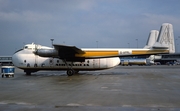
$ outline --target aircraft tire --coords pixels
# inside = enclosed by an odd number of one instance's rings
[[[68,76],[72,76],[75,72],[74,70],[70,69],[68,71],[67,69],[67,74]]]

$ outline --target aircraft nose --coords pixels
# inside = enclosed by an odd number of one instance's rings
[[[19,54],[19,52],[22,50],[19,50],[15,52],[12,57],[12,64],[13,62],[14,66],[18,66],[18,64],[20,60],[18,59],[20,59]]]
[[[16,67],[17,63],[17,53],[14,53],[12,57],[12,62]]]

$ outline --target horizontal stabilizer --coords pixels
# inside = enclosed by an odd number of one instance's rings
[[[157,41],[153,46],[152,48],[157,49],[168,49],[170,47],[167,45],[158,43]]]

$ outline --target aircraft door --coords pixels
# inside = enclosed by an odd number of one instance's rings
[[[99,68],[100,66],[100,59],[93,59],[93,67],[95,68]]]
[[[38,55],[35,54],[35,58],[34,67],[38,67]],[[35,52],[37,49],[37,45],[35,43]],[[32,50],[33,50],[33,49],[32,48]]]

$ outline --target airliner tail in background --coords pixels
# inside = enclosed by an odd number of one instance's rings
[[[152,30],[149,36],[149,38],[145,47],[143,48],[154,49],[169,49],[169,53],[175,53],[175,46],[174,39],[173,28],[172,24],[168,23],[163,23],[161,27],[159,32],[156,30]]]
[[[159,32],[159,34],[157,40],[153,46],[151,47],[154,49],[169,49],[169,53],[175,53],[175,49],[174,38],[173,28],[172,24],[168,23],[163,23]]]
[[[157,40],[159,33],[159,31],[157,30],[151,30],[151,31],[148,38],[146,45],[144,48],[147,49],[152,48],[152,47],[155,43]]]

